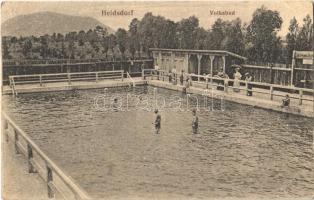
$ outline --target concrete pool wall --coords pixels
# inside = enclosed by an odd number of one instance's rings
[[[309,107],[296,108],[292,108],[289,110],[284,110],[280,107],[278,102],[256,98],[257,97],[248,97],[244,95],[237,94],[231,93],[226,93],[222,91],[214,90],[210,90],[214,93],[213,97],[220,98],[223,96],[226,100],[248,105],[284,112],[305,116],[310,115],[308,116],[313,117],[313,112],[311,113]],[[43,87],[39,88],[38,86],[30,87],[32,85],[27,85],[27,87],[19,89],[19,93],[47,92],[50,91],[64,91],[76,89],[82,89],[103,88],[112,87],[129,86],[130,82],[128,79],[122,82],[115,80],[110,81],[106,81],[99,83],[86,83],[82,82],[78,83],[74,83],[70,86],[66,85],[66,83],[48,84]],[[148,79],[146,80],[142,80],[139,78],[133,80],[136,81],[136,85],[149,85],[155,87],[159,87],[164,88],[181,92],[184,86],[178,85],[174,85],[171,83],[155,80]],[[190,93],[202,95],[204,91],[203,87],[195,83],[194,86],[189,88],[188,91]],[[14,132],[10,131],[10,138],[14,141]]]
[[[41,86],[38,84],[33,84],[19,85],[15,87],[16,94],[25,93],[47,92],[62,91],[69,91],[79,89],[95,89],[100,88],[123,87],[132,86],[133,84],[138,85],[148,85],[179,91],[183,91],[183,86],[177,84],[175,85],[171,83],[159,80],[152,80],[152,78],[143,79],[140,77],[137,78],[125,79],[123,81],[115,79],[110,80],[106,80],[95,82],[80,81],[74,82],[70,85],[66,82],[48,83]],[[209,88],[210,96],[214,98],[222,98],[225,100],[261,108],[268,109],[280,112],[293,114],[308,117],[314,117],[314,110],[313,101],[309,102],[299,105],[296,103],[286,108],[281,108],[281,99],[273,100],[269,100],[266,95],[262,96],[247,96],[240,93],[219,91],[219,90]],[[206,88],[202,85],[195,82],[192,87],[188,88],[187,92],[197,94],[203,95]],[[3,86],[2,90],[3,94],[12,94],[12,89],[8,86]],[[307,95],[309,100],[313,97]],[[282,96],[285,94],[283,92]]]

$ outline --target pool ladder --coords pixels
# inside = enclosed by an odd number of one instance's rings
[[[14,78],[10,77],[9,82],[10,80],[10,85],[12,92],[13,96],[17,96],[18,94],[15,88],[15,85]]]
[[[128,72],[126,72],[127,76],[132,82],[132,86],[135,87],[136,85],[134,80],[130,75]],[[131,84],[128,85],[131,86]]]

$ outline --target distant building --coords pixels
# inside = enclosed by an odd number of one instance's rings
[[[232,65],[236,64],[241,65],[247,58],[244,57],[231,52],[220,50],[201,50],[179,49],[167,49],[151,48],[150,51],[152,52],[154,60],[154,65],[159,65],[160,69],[168,72],[175,68],[178,73],[182,70],[187,73],[192,73],[200,75],[209,74],[216,75],[220,69],[221,69],[230,76],[234,73]]]
[[[296,84],[293,85],[300,87],[307,87],[311,88],[313,83],[311,82],[314,80],[313,73],[314,72],[313,65],[313,51],[293,51],[292,62],[292,71],[291,82]]]

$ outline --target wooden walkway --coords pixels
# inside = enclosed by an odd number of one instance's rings
[[[38,84],[31,84],[17,85],[16,84],[15,89],[18,94],[21,93],[47,92],[58,91],[63,91],[79,89],[92,89],[109,87],[113,87],[132,86],[134,81],[136,85],[142,85],[147,83],[147,81],[143,80],[140,78],[132,78],[132,80],[125,78],[122,82],[121,79],[116,79],[97,81],[99,82],[91,81],[73,81],[69,86],[68,82],[64,82],[48,83],[44,84],[41,86]],[[8,86],[3,86],[3,94],[12,94],[12,89]]]
[[[26,158],[20,154],[16,154],[14,149],[14,145],[12,141],[8,142],[5,141],[4,137],[2,137],[2,195],[3,199],[8,200],[31,200],[35,199],[40,200],[48,200],[47,191],[47,187],[43,180],[42,180],[38,174],[34,173],[28,173],[28,166]]]
[[[252,96],[246,96],[244,91],[237,93],[232,91],[232,89],[228,89],[228,92],[221,91],[214,88],[211,91],[210,87],[208,90],[210,95],[212,93],[213,98],[222,98],[226,100],[242,104],[249,105],[262,108],[269,109],[281,112],[299,115],[309,117],[314,117],[314,110],[313,101],[307,101],[301,105],[298,105],[298,101],[295,99],[291,99],[291,106],[288,108],[281,108],[281,98],[274,98],[273,100],[269,100],[269,96],[265,94],[255,92]],[[183,86],[179,85],[174,85],[168,82],[156,80],[150,80],[148,84],[153,86],[165,88],[180,91],[182,92]],[[194,82],[192,87],[191,87],[186,91],[190,93],[200,94],[200,95],[204,94],[204,89],[205,89],[204,85]],[[312,96],[308,96],[309,99],[313,98]],[[257,90],[263,90],[262,88]]]
[[[278,111],[288,113],[310,117],[314,117],[314,113],[313,96],[309,95],[303,95],[303,98],[302,105],[299,105],[299,95],[297,94],[278,91],[274,92],[273,100],[270,100],[268,90],[259,88],[254,88],[253,96],[247,96],[244,89],[237,93],[233,92],[232,88],[228,88],[228,92],[217,90],[215,86],[212,91],[215,95],[222,96],[227,100],[239,103]],[[179,85],[174,85],[166,81],[152,80],[152,77],[148,77],[144,80],[139,77],[130,79],[126,78],[122,81],[119,79],[102,80],[97,82],[93,81],[78,81],[72,82],[69,86],[68,82],[45,83],[41,86],[38,84],[34,84],[16,85],[15,89],[18,94],[23,93],[63,91],[79,89],[91,89],[113,87],[132,86],[133,82],[137,85],[143,85],[148,84],[153,86],[166,88],[174,90],[182,91],[183,86]],[[205,85],[197,82],[193,82],[193,87],[188,88],[190,93],[204,94]],[[280,106],[283,98],[286,94],[290,95],[291,102],[289,108],[281,108]],[[11,94],[13,90],[8,86],[3,86],[3,94]]]

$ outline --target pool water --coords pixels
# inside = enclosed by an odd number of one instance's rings
[[[65,92],[22,94],[15,99],[10,96],[3,96],[3,107],[22,129],[26,131],[42,149],[92,196],[96,198],[121,199],[127,198],[144,199],[202,199],[231,197],[238,198],[293,198],[313,196],[314,187],[313,128],[313,119],[290,115],[229,102],[214,101],[214,110],[209,111],[202,108],[197,114],[199,118],[199,134],[192,134],[191,122],[192,114],[186,103],[186,95],[165,89],[142,86],[144,87],[88,90]],[[143,105],[154,101],[155,96],[165,99],[166,104],[161,108],[161,134],[155,134],[153,124],[155,118],[153,106],[143,108]],[[112,102],[115,96],[123,110],[113,109],[103,104]],[[174,109],[173,100],[182,98],[182,110]],[[190,99],[190,109],[197,104],[195,98]],[[200,105],[205,105],[203,96],[193,96],[198,97]]]

